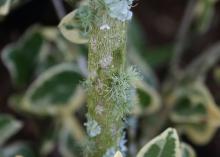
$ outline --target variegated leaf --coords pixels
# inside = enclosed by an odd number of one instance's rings
[[[139,152],[137,156],[138,157],[180,157],[180,144],[178,136],[176,130],[171,128],[169,128],[160,135],[156,137],[144,146]]]
[[[159,95],[155,89],[151,86],[146,83],[142,80],[135,82],[136,88],[136,100],[138,105],[135,106],[133,110],[133,113],[136,114],[151,114],[155,112],[160,108],[161,104],[160,96]]]
[[[69,109],[67,106],[71,103],[70,107],[73,106],[73,108],[75,107],[73,102],[73,97],[74,99],[77,94],[77,99],[75,99],[77,101],[77,105],[78,105],[78,101],[84,101],[85,97],[83,92],[80,92],[78,86],[83,77],[73,64],[65,63],[58,65],[51,68],[46,71],[36,79],[28,89],[26,92],[22,101],[23,108],[28,111],[37,114],[43,115],[48,114],[52,115],[62,111],[62,108],[67,107],[65,108]]]
[[[196,154],[193,148],[189,145],[185,143],[181,143],[180,148],[181,146],[181,157],[196,157]]]
[[[8,14],[9,10],[10,10],[11,0],[1,0],[0,3],[0,16],[4,16]]]
[[[74,11],[65,16],[61,21],[58,27],[59,27],[60,30],[63,36],[68,40],[74,43],[81,44],[87,43],[88,41],[88,39],[87,38],[82,36],[82,32],[77,28],[74,27],[74,25],[77,25],[77,21],[75,19],[75,15],[77,10],[74,10]]]
[[[115,157],[123,157],[122,153],[119,151],[118,150],[114,156]]]

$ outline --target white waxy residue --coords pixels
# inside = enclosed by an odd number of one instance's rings
[[[107,24],[104,24],[100,26],[100,30],[109,30],[110,28],[111,27]]]

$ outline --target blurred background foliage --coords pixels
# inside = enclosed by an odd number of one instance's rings
[[[141,146],[161,132],[165,128],[169,126],[177,128],[182,139],[193,146],[198,157],[220,157],[220,133],[220,112],[219,108],[220,100],[219,92],[220,88],[220,69],[219,65],[220,51],[220,3],[216,0],[170,0],[166,1],[158,0],[142,0],[134,2],[134,18],[130,24],[128,34],[128,65],[135,65],[142,75],[144,79],[135,83],[137,87],[135,98],[135,106],[126,123],[128,152],[129,156],[134,156]],[[64,157],[82,156],[82,150],[87,143],[84,126],[86,109],[86,95],[81,86],[87,75],[87,47],[83,45],[76,45],[69,42],[59,33],[57,26],[62,16],[77,6],[77,1],[41,0],[0,0],[0,51],[1,55],[0,68],[0,157],[12,157],[18,154],[28,157],[33,157],[37,156]]]

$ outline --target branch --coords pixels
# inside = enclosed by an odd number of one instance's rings
[[[52,0],[52,2],[56,11],[57,15],[60,20],[64,17],[66,13],[62,2],[59,0]]]
[[[184,47],[186,46],[186,40],[188,36],[189,29],[192,22],[195,14],[194,13],[197,2],[197,0],[189,0],[187,7],[185,11],[184,16],[181,23],[178,33],[177,32],[176,43],[174,49],[174,55],[172,61],[171,60],[170,70],[172,74],[177,72],[179,69],[179,65],[181,57],[184,51]]]
[[[205,51],[203,54],[196,59],[189,65],[188,66],[186,70],[186,77],[189,77],[191,79],[196,79],[200,77],[204,78],[208,70],[219,61],[220,57],[220,42],[218,42],[216,43]]]

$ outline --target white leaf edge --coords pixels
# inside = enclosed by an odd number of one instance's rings
[[[156,137],[144,146],[138,153],[136,157],[144,157],[144,154],[148,151],[151,146],[161,140],[165,140],[169,132],[172,132],[172,136],[176,139],[176,143],[174,144],[176,144],[175,151],[175,157],[180,157],[181,153],[180,148],[179,136],[178,138],[177,131],[173,128],[169,128],[167,129],[163,132],[163,133]]]
[[[60,73],[60,72],[67,71],[78,73],[77,72],[81,75],[81,73],[77,70],[73,64],[69,63],[63,63],[58,65],[57,65],[49,69],[44,72],[30,85],[25,94],[22,101],[23,107],[25,110],[29,111],[30,109],[30,107],[34,107],[34,106],[30,104],[33,104],[32,100],[31,102],[31,97],[38,87],[42,86],[42,84],[46,81],[44,80],[48,80],[54,76]],[[62,107],[54,107],[50,106],[50,108],[45,108],[37,107],[35,104],[36,113],[38,113],[42,112],[42,114],[47,113],[51,114],[52,115],[56,114]],[[72,100],[72,98],[70,98],[70,103]],[[75,95],[73,91],[73,97]],[[80,95],[78,94],[77,94],[78,96]],[[30,110],[33,111],[33,109]],[[81,96],[80,99],[81,101]],[[81,91],[80,93],[82,93]],[[84,97],[83,95],[82,97]]]
[[[77,29],[67,30],[63,25],[70,22],[73,23],[74,23],[74,18],[73,18],[75,15],[77,10],[75,10],[71,12],[64,17],[59,24],[58,27],[61,33],[68,41],[78,44],[84,44],[88,42],[88,39],[84,38],[80,35],[80,31]]]
[[[123,157],[122,153],[119,151],[118,150],[114,156],[115,157]]]
[[[10,9],[11,0],[6,0],[5,4],[2,5],[4,6],[0,6],[0,16],[4,16],[7,15]]]

